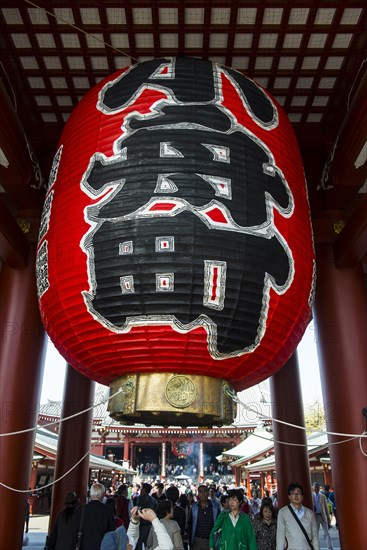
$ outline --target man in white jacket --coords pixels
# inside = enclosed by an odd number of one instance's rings
[[[295,514],[302,525],[312,545],[312,550],[320,550],[318,538],[317,526],[314,512],[308,508],[302,505],[303,497],[303,489],[301,485],[297,483],[291,483],[288,488],[288,497],[291,505],[281,508],[278,514],[277,525],[276,550],[284,550],[285,547],[289,550],[310,550],[311,548],[303,531],[292,512]]]
[[[139,532],[140,518],[151,522],[157,537],[158,545],[154,550],[174,550],[172,541],[167,531],[162,523],[161,523],[153,509],[147,508],[141,510],[137,507],[134,507],[131,511],[131,517],[127,534],[134,549],[139,538]]]

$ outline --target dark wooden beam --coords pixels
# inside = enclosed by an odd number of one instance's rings
[[[4,88],[0,83],[0,110],[1,114],[0,135],[0,177],[1,185],[7,196],[7,200],[11,202],[16,208],[22,208],[41,209],[44,198],[44,191],[39,189],[41,182],[36,179],[42,176],[37,167],[37,163],[34,156],[30,153],[28,141],[17,115],[10,101]]]
[[[20,228],[4,204],[0,200],[0,256],[11,268],[23,268],[27,266],[29,250],[29,245],[27,240]]]
[[[348,209],[355,199],[356,195],[365,182],[367,177],[367,163],[363,158],[362,151],[366,144],[367,138],[367,70],[366,70],[345,117],[330,157],[324,173],[326,177],[323,182],[326,187],[331,186],[332,188],[327,192],[325,204],[326,209]]]
[[[335,241],[334,246],[335,263],[338,268],[352,267],[358,262],[360,262],[367,253],[367,197],[365,194],[363,199],[358,206],[352,217],[351,217],[342,231]]]

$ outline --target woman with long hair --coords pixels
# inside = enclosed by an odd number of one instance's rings
[[[73,521],[75,510],[79,504],[79,500],[75,492],[71,492],[66,495],[64,503],[64,508],[58,515],[53,529],[47,542],[48,546],[47,545],[48,550],[64,550],[75,547],[75,532],[73,528]]]

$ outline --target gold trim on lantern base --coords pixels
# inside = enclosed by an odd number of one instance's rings
[[[156,424],[166,426],[172,425],[189,426],[201,426],[231,424],[234,419],[236,411],[235,403],[225,390],[230,387],[226,381],[211,377],[198,375],[167,373],[139,373],[123,376],[110,383],[110,396],[121,390],[121,392],[109,401],[108,410],[112,418],[125,424],[137,422],[149,425]]]

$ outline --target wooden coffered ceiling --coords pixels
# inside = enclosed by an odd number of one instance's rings
[[[325,206],[325,197],[318,195],[326,161],[346,124],[351,107],[358,92],[363,105],[367,91],[360,92],[367,65],[367,2],[363,0],[231,0],[154,0],[148,1],[80,0],[76,2],[65,0],[0,0],[0,74],[2,82],[39,160],[47,173],[63,127],[75,105],[92,86],[116,70],[155,57],[185,55],[205,58],[241,71],[269,90],[284,108],[296,132],[304,160],[313,212],[316,216]],[[347,207],[344,193],[329,207],[333,210],[354,208],[357,201],[349,197]],[[362,190],[360,180],[353,193]],[[356,125],[358,120],[361,109],[356,111]],[[346,158],[346,163],[356,160]]]

